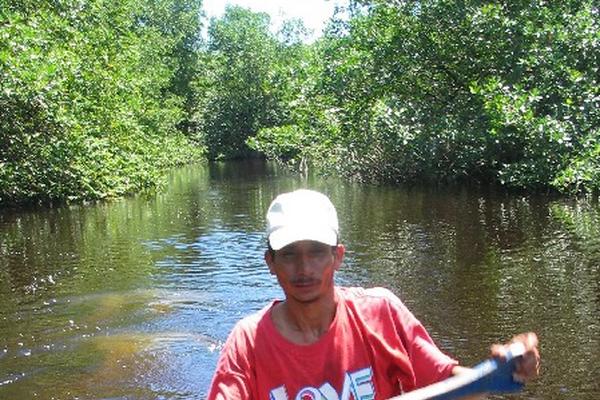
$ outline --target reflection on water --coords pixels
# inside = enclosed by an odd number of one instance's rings
[[[600,207],[590,199],[571,201],[531,196],[517,196],[474,190],[370,187],[329,179],[292,177],[275,167],[254,162],[189,167],[173,172],[166,192],[99,204],[0,212],[0,399],[53,398],[125,398],[204,399],[220,348],[234,322],[282,294],[262,261],[264,248],[263,215],[275,194],[304,186],[327,192],[339,209],[342,238],[348,249],[348,257],[337,282],[350,285],[383,285],[398,293],[424,323],[441,346],[469,365],[486,356],[489,343],[507,339],[513,332],[532,329],[541,335],[544,365],[542,378],[528,387],[522,399],[595,399],[600,389],[597,377],[600,370]]]

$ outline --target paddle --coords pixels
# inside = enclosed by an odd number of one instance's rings
[[[477,365],[470,370],[437,383],[416,390],[403,395],[394,397],[388,400],[447,400],[458,399],[464,396],[477,394],[490,393],[515,392],[522,389],[523,384],[514,380],[513,375],[516,361],[522,357],[525,351],[525,347],[521,342],[511,344],[504,360],[492,358],[482,362]]]

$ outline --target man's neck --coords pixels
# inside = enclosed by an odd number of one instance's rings
[[[327,332],[335,316],[337,305],[337,300],[334,292],[332,291],[331,296],[327,296],[312,302],[303,303],[289,299],[276,305],[272,311],[271,317],[277,329],[285,338],[294,343],[305,345],[315,343],[321,336]]]

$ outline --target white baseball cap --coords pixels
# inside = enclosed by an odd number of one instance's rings
[[[278,250],[296,241],[309,240],[320,242],[334,247],[338,241],[339,224],[335,208],[327,196],[319,192],[305,189],[281,194],[276,197],[269,207],[267,214],[267,232],[269,244],[273,250]]]

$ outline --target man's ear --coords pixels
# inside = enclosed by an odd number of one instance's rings
[[[343,244],[339,244],[334,248],[335,258],[334,268],[337,272],[341,266],[344,258],[345,252],[345,247]]]
[[[267,249],[264,254],[264,259],[268,267],[271,274],[273,275],[275,274],[274,269],[274,251]]]

